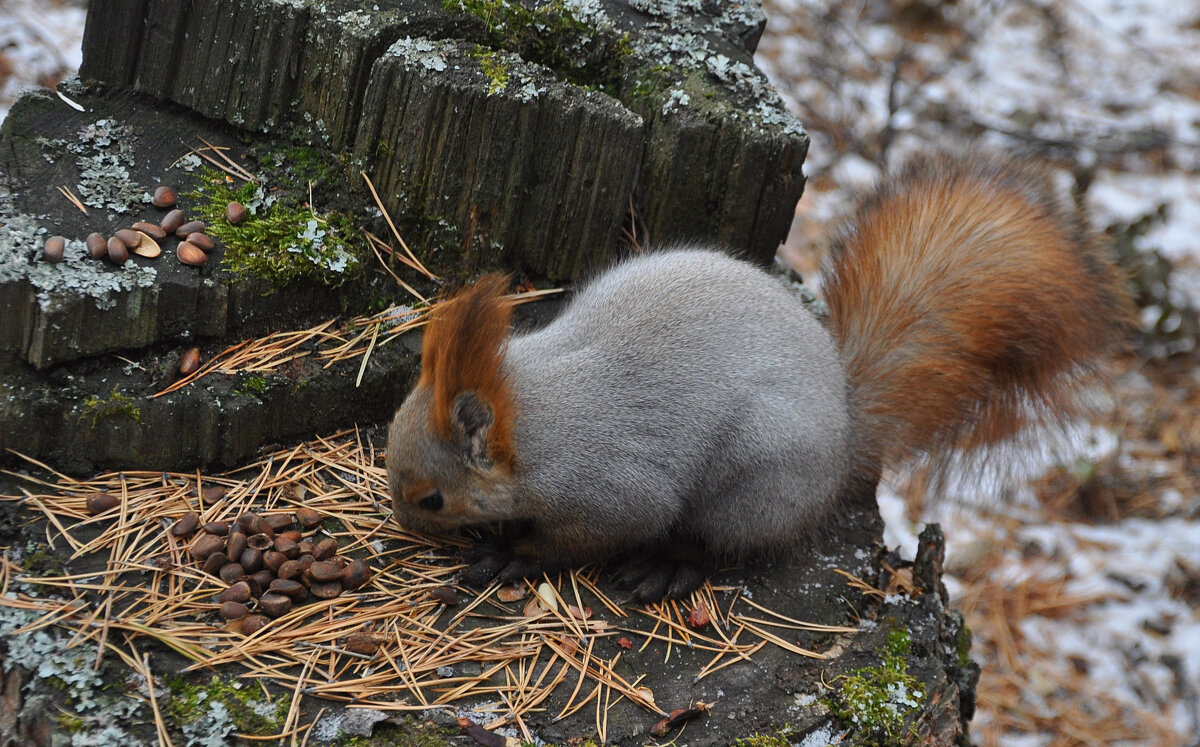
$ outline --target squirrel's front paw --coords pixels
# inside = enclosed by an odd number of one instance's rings
[[[703,561],[699,560],[667,557],[657,554],[635,556],[624,563],[617,571],[617,579],[622,585],[633,587],[633,597],[640,603],[653,603],[665,599],[673,599],[687,596],[703,584],[708,574]]]
[[[470,586],[478,588],[486,586],[495,581],[507,583],[538,576],[541,572],[541,564],[535,559],[515,554],[509,543],[501,538],[492,538],[480,542],[465,554],[465,559],[469,565],[462,577],[463,582]]]

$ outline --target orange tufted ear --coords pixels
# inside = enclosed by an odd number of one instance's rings
[[[456,399],[465,392],[473,392],[491,408],[492,421],[487,434],[488,453],[493,463],[512,471],[515,465],[515,448],[512,442],[514,406],[511,388],[501,370],[502,348],[508,335],[513,305],[505,296],[509,281],[507,275],[489,274],[448,300],[436,305],[424,336],[420,385],[432,387],[433,396],[432,414],[434,431],[445,440],[452,440],[452,412]]]

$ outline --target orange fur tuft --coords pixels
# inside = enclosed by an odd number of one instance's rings
[[[452,436],[451,423],[453,402],[462,392],[473,391],[491,407],[494,420],[487,437],[489,454],[493,462],[513,471],[516,455],[512,437],[512,428],[515,408],[511,389],[502,372],[503,347],[508,335],[513,305],[504,298],[509,282],[506,276],[490,273],[475,284],[436,306],[424,336],[420,385],[432,386],[432,416],[435,432],[448,441]]]
[[[1116,271],[1070,211],[1060,209],[1044,171],[1031,165],[1004,165],[981,156],[939,157],[911,166],[861,203],[851,226],[832,252],[833,272],[826,287],[833,332],[842,349],[864,451],[862,466],[868,472],[915,454],[942,455],[954,448],[970,449],[1006,441],[1031,422],[1051,422],[1073,412],[1077,387],[1121,338],[1121,320],[1128,312]]]

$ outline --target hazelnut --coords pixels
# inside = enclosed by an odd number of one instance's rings
[[[268,592],[259,599],[258,606],[265,614],[271,617],[278,617],[287,613],[292,607],[292,600],[288,597],[282,594]]]
[[[182,241],[177,247],[177,257],[182,264],[199,267],[204,265],[207,260],[207,256],[201,249],[186,241]]]
[[[173,234],[185,221],[183,210],[174,209],[167,213],[160,224],[162,229],[168,234]]]
[[[165,186],[158,186],[153,194],[152,203],[155,207],[162,208],[169,208],[174,206],[177,202],[177,197],[175,192],[171,187]]]
[[[199,516],[194,511],[188,513],[175,522],[171,528],[171,532],[174,536],[179,537],[190,534],[195,531],[199,524]]]
[[[231,224],[236,225],[244,221],[247,216],[247,210],[242,204],[235,201],[228,204],[225,213],[226,220]]]
[[[113,236],[107,241],[107,255],[108,259],[118,266],[122,266],[128,259],[129,255],[128,247],[120,238]]]
[[[161,226],[144,221],[140,221],[132,224],[131,228],[136,231],[143,233],[158,241],[165,239],[168,234]]]
[[[43,255],[46,260],[53,263],[61,261],[64,252],[66,239],[61,236],[51,236],[45,242],[43,246]]]
[[[101,259],[107,255],[107,243],[103,236],[99,233],[93,232],[86,237],[85,242],[89,256],[95,259]]]
[[[119,496],[109,493],[95,493],[87,497],[86,502],[87,507],[90,513],[95,514],[101,513],[115,507],[119,504],[120,500]]]

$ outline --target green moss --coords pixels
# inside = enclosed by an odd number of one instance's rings
[[[38,548],[24,555],[21,565],[24,571],[36,576],[57,575],[63,571],[64,567],[62,559],[51,552],[46,548]]]
[[[238,386],[236,391],[240,393],[260,397],[266,392],[269,387],[267,379],[263,376],[257,376],[253,375],[245,378]]]
[[[80,417],[84,420],[89,420],[93,429],[102,421],[124,418],[129,419],[139,424],[141,423],[141,410],[133,398],[119,391],[115,385],[112,391],[105,399],[95,395],[87,397],[83,403],[84,410]]]
[[[901,629],[896,629],[889,632],[887,639],[888,652],[894,656],[902,657],[907,655],[911,649],[911,635],[907,630]]]
[[[855,743],[867,745],[887,745],[900,743],[916,734],[915,724],[905,729],[905,723],[909,716],[919,709],[925,694],[919,682],[908,673],[906,657],[911,647],[910,634],[904,630],[893,630],[887,636],[887,651],[880,666],[861,668],[839,678],[839,682],[828,702],[831,712],[840,719],[854,726],[858,733]]]
[[[258,157],[260,165],[265,172],[283,171],[298,184],[305,184],[310,181],[315,184],[330,183],[349,177],[344,156],[331,156],[329,150],[301,142],[290,142],[277,149]]]
[[[519,54],[524,59],[548,67],[564,80],[580,86],[614,92],[619,84],[624,64],[632,50],[628,34],[620,33],[610,25],[589,23],[577,16],[568,0],[553,0],[530,10],[514,0],[441,0],[446,11],[466,13],[482,21],[488,45]]]
[[[237,681],[227,682],[214,674],[207,683],[189,683],[182,677],[170,678],[167,683],[173,695],[166,706],[179,723],[194,723],[208,718],[214,704],[219,704],[227,710],[236,729],[242,733],[257,735],[277,734],[282,730],[290,707],[290,695],[283,695],[269,702],[259,687],[241,686]]]
[[[971,631],[964,621],[960,624],[960,628],[955,641],[958,666],[964,668],[970,666],[972,662],[970,655],[973,642],[973,636]]]
[[[346,735],[334,743],[338,747],[448,747],[456,743],[452,738],[460,734],[456,728],[439,726],[430,722],[420,722],[410,716],[397,721],[393,720],[376,724],[370,737]]]
[[[472,55],[479,60],[482,71],[489,79],[488,96],[503,92],[509,83],[509,74],[507,65],[503,57],[496,52],[480,47]]]
[[[57,724],[61,730],[73,734],[77,733],[83,730],[85,723],[84,719],[76,715],[60,711],[56,717]]]
[[[319,213],[286,194],[269,193],[260,186],[248,183],[235,187],[227,183],[223,173],[209,169],[201,173],[201,188],[185,194],[208,225],[207,232],[221,241],[225,248],[222,265],[237,276],[251,275],[267,280],[275,290],[299,279],[315,280],[331,287],[338,286],[355,276],[363,267],[367,249],[351,216],[339,212]],[[235,201],[241,203],[251,211],[241,224],[233,225],[226,220],[225,211],[228,204]]]
[[[790,726],[786,725],[772,734],[766,735],[756,734],[750,737],[738,739],[734,742],[737,747],[791,747],[792,741],[794,734]]]

